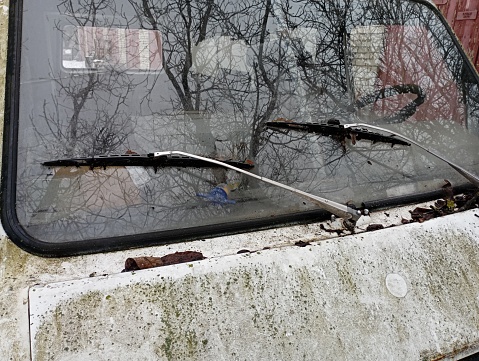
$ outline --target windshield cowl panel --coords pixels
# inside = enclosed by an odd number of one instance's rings
[[[168,241],[251,230],[310,218],[324,214],[325,207],[297,196],[302,192],[354,213],[364,203],[441,190],[445,179],[456,187],[468,182],[450,165],[420,148],[384,135],[293,131],[292,124],[329,124],[329,129],[336,126],[361,123],[397,132],[473,174],[479,174],[479,80],[434,8],[414,1],[361,0],[320,2],[303,0],[243,1],[96,0],[88,3],[53,0],[42,1],[24,0],[21,34],[21,66],[19,70],[17,139],[11,140],[15,150],[12,198],[19,227],[34,240],[61,248],[62,243],[96,244],[102,239],[129,245],[142,239]],[[157,166],[147,155],[172,150],[242,166],[243,173],[229,167],[212,167],[189,160]],[[112,156],[131,159],[143,156],[145,160],[95,163],[96,159]]]

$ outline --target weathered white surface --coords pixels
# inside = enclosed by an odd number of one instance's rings
[[[23,251],[5,237],[0,238],[0,311],[0,339],[9,341],[0,342],[0,360],[9,360],[22,361],[30,359],[28,288],[34,285],[85,278],[89,276],[118,273],[123,267],[126,258],[142,256],[162,256],[173,252],[189,250],[202,252],[207,258],[217,258],[233,254],[242,249],[248,249],[254,251],[269,247],[274,248],[291,246],[299,240],[306,241],[328,239],[338,235],[321,229],[319,223],[301,226],[282,228],[259,232],[183,243],[103,254],[99,254],[77,257],[47,259],[31,255]],[[359,224],[359,229],[365,229],[368,222],[381,223],[387,226],[391,224],[400,224],[401,218],[409,218],[408,210],[414,207],[410,206],[388,211],[388,216],[382,212],[372,214],[372,218],[364,217]],[[339,224],[326,224],[325,227],[339,227]]]
[[[162,256],[173,252],[189,250],[202,252],[207,258],[217,258],[233,254],[242,249],[261,250],[265,247],[283,247],[290,246],[300,240],[307,241],[311,240],[328,239],[337,234],[327,232],[321,229],[319,223],[300,226],[276,229],[265,231],[197,241],[104,254],[99,254],[77,257],[47,259],[31,255],[23,251],[5,237],[0,238],[0,310],[0,339],[9,341],[0,342],[0,361],[9,360],[22,361],[30,359],[28,288],[34,285],[85,278],[89,276],[118,273],[123,267],[126,258],[142,256]],[[408,217],[408,210],[412,207],[404,207],[388,213],[389,217],[381,212],[372,215],[371,219],[365,217],[361,221],[360,227],[365,229],[367,222],[390,224],[399,224],[402,217]],[[332,224],[334,228],[339,224]]]
[[[479,211],[470,211],[418,224],[411,224],[370,233],[318,242],[304,248],[288,246],[247,254],[210,258],[203,261],[129,273],[52,284],[30,289],[30,317],[34,360],[104,360],[153,359],[176,360],[300,360],[423,360],[456,353],[465,348],[477,347],[479,340]]]

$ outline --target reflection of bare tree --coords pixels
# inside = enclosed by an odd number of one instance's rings
[[[231,0],[123,0],[83,0],[79,2],[62,1],[58,8],[68,21],[56,23],[57,32],[65,32],[66,26],[98,31],[111,37],[118,35],[117,28],[148,32],[155,49],[161,50],[161,70],[142,73],[138,66],[135,73],[121,61],[114,63],[109,57],[119,46],[113,41],[96,43],[94,52],[99,66],[60,71],[51,63],[51,75],[54,92],[35,104],[32,120],[42,143],[54,152],[40,157],[85,156],[129,149],[147,151],[173,148],[218,157],[254,160],[258,173],[311,192],[328,195],[342,202],[386,197],[390,188],[412,186],[431,179],[431,169],[444,169],[414,150],[364,142],[353,145],[343,140],[302,133],[283,133],[265,129],[265,122],[273,120],[311,122],[336,118],[346,123],[361,118],[367,122],[381,122],[387,114],[403,106],[401,97],[379,100],[359,112],[354,106],[356,99],[390,85],[414,83],[424,88],[429,98],[411,119],[395,125],[408,135],[433,147],[445,144],[446,150],[455,147],[454,141],[464,132],[462,125],[477,113],[477,86],[464,80],[461,58],[455,53],[443,26],[427,11],[407,1],[366,1],[250,0],[239,2]],[[60,228],[64,233],[77,231],[73,239],[87,239],[241,220],[309,209],[307,205],[282,192],[244,181],[234,195],[237,205],[220,207],[203,202],[194,196],[196,192],[205,192],[230,178],[226,171],[161,169],[157,174],[151,169],[118,168],[75,171],[74,179],[58,170],[47,182],[37,182],[33,188],[26,181],[19,193],[36,215],[31,217],[47,238],[56,238]],[[465,160],[471,149],[456,153]],[[431,114],[442,117],[441,122],[432,123]],[[140,52],[137,47],[130,47],[127,52]],[[69,27],[67,41],[74,41]],[[37,178],[47,177],[42,169]]]
[[[274,80],[275,74],[271,74],[271,69],[266,70],[264,53],[266,29],[271,13],[271,2],[266,3],[255,1],[238,3],[231,1],[216,3],[210,0],[204,1],[180,1],[172,3],[157,1],[129,2],[135,11],[138,22],[143,27],[154,30],[158,30],[163,34],[164,70],[177,96],[171,100],[175,109],[179,107],[185,111],[197,129],[196,136],[199,143],[204,145],[207,154],[213,155],[217,153],[216,142],[221,141],[212,131],[211,119],[208,114],[223,112],[230,114],[240,114],[248,120],[247,125],[256,136],[250,137],[256,139],[250,144],[257,144],[257,138],[261,128],[258,123],[258,119],[267,119],[266,114],[271,113],[275,106],[277,87]],[[200,52],[218,52],[219,40],[207,42],[207,38],[216,39],[224,33],[228,33],[230,38],[242,41],[249,46],[258,44],[253,72],[240,72],[235,70],[236,64],[230,62],[229,67],[218,69],[214,66],[210,72],[199,69],[205,65],[199,64]],[[235,149],[231,149],[232,153],[247,153],[246,145],[247,139],[240,139],[236,144]],[[271,94],[268,98],[264,91],[263,84]],[[274,54],[276,60],[279,55]]]
[[[58,156],[65,156],[69,157],[101,154],[113,151],[123,145],[132,126],[127,100],[131,93],[141,82],[137,81],[123,69],[105,64],[100,70],[91,69],[93,59],[86,54],[82,54],[88,70],[81,70],[66,77],[63,70],[58,71],[51,65],[50,75],[54,82],[55,93],[52,94],[50,100],[44,99],[42,107],[42,112],[39,118],[32,119],[37,133],[43,143],[57,148],[49,150]],[[90,1],[79,1],[81,2],[63,1],[56,7],[63,13],[69,14],[67,23],[57,21],[55,26],[62,35],[69,42],[77,43],[77,48],[81,48],[79,35],[74,29],[80,31],[82,27],[89,26],[94,30],[97,25],[105,28],[112,27],[114,20],[109,19],[104,16],[105,12],[115,11],[115,1],[110,0]],[[92,53],[98,58],[106,57],[108,44],[96,44],[105,39],[94,39],[95,47]]]
[[[42,117],[45,122],[46,132],[36,124],[37,133],[46,145],[52,142],[58,147],[55,152],[59,156],[73,156],[102,154],[113,151],[123,144],[131,128],[131,120],[127,111],[126,98],[135,86],[133,82],[125,73],[112,70],[110,72],[92,73],[86,76],[55,80],[57,91],[51,98],[50,102],[44,100]]]

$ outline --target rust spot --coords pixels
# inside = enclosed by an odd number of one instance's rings
[[[474,343],[459,345],[455,345],[452,351],[447,353],[427,352],[421,352],[422,359],[426,359],[432,361],[438,361],[443,360],[447,358],[449,359],[456,358],[459,354],[463,353],[469,350],[475,350],[479,346],[479,342],[472,342]],[[466,358],[472,360],[472,359],[476,360],[475,354],[471,356],[475,358]]]

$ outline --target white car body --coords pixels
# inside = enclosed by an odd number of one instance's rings
[[[298,225],[209,239],[152,247],[62,258],[45,258],[29,254],[10,241],[3,231],[0,240],[0,360],[62,360],[425,360],[439,359],[454,360],[479,352],[479,210],[473,209],[420,223],[402,224],[416,204],[372,213],[359,221],[357,234],[342,236],[324,230],[338,228],[336,223]],[[204,260],[121,274],[126,258],[145,256],[160,256],[186,250],[203,252]],[[0,1],[0,66],[0,108],[3,109],[7,40],[8,2]],[[368,223],[385,225],[385,229],[364,233]],[[238,254],[241,249],[251,251]]]

